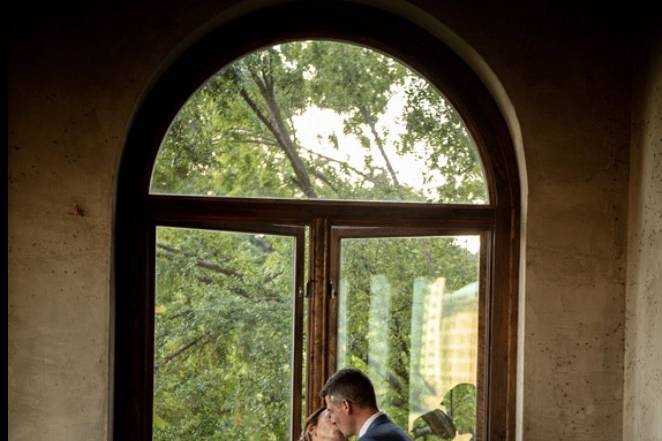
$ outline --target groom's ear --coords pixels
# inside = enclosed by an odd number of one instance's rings
[[[353,410],[353,404],[352,402],[348,400],[344,400],[342,403],[342,408],[345,414],[349,415],[352,414]]]

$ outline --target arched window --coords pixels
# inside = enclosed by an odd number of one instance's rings
[[[504,122],[486,90],[461,60],[427,32],[396,16],[366,7],[340,4],[293,4],[266,9],[226,24],[194,44],[159,79],[136,115],[119,172],[117,211],[114,433],[116,439],[291,439],[298,436],[302,419],[320,404],[318,393],[326,378],[338,368],[352,365],[366,371],[374,381],[380,407],[415,438],[441,432],[441,421],[450,422],[458,439],[474,435],[479,440],[513,437],[518,184],[512,147]]]

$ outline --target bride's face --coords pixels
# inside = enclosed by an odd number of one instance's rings
[[[346,441],[343,435],[331,420],[327,410],[324,410],[318,419],[317,425],[312,429],[311,433],[313,441]]]

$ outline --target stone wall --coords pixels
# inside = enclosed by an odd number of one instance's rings
[[[223,16],[224,1],[168,2],[135,5],[90,3],[76,7],[59,4],[21,13],[13,19],[9,56],[9,178],[8,182],[9,224],[9,439],[13,441],[108,440],[111,381],[112,240],[114,181],[126,134],[142,96],[162,68],[206,26]],[[631,81],[627,39],[599,27],[589,13],[570,16],[551,10],[541,12],[502,4],[473,9],[470,3],[419,1],[401,5],[403,13],[448,25],[491,68],[510,101],[508,112],[521,129],[520,157],[526,157],[527,190],[526,285],[522,286],[523,316],[521,391],[521,433],[524,440],[622,440],[625,282]],[[647,241],[655,218],[651,211],[639,210],[642,228],[631,226],[631,233],[649,245],[635,253],[640,264],[629,279],[644,303],[646,285],[655,267],[647,264],[656,247]],[[660,130],[659,120],[640,128],[640,172],[641,204],[655,197],[651,164],[654,140]],[[656,105],[645,96],[659,85],[659,56],[656,80],[649,79],[642,91],[640,121],[646,120]],[[647,379],[652,360],[638,377],[639,364],[628,365],[629,378]],[[237,7],[246,8],[265,2],[250,0]],[[646,320],[638,320],[635,326],[650,326]]]
[[[623,441],[662,441],[662,33],[648,35],[637,55],[637,67],[633,80],[633,104],[628,239],[628,261],[626,315],[625,356],[624,419]]]

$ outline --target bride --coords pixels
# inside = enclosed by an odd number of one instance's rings
[[[300,441],[347,441],[343,435],[333,423],[330,418],[328,411],[324,408],[320,408],[308,417],[304,425],[304,429],[299,440]]]

